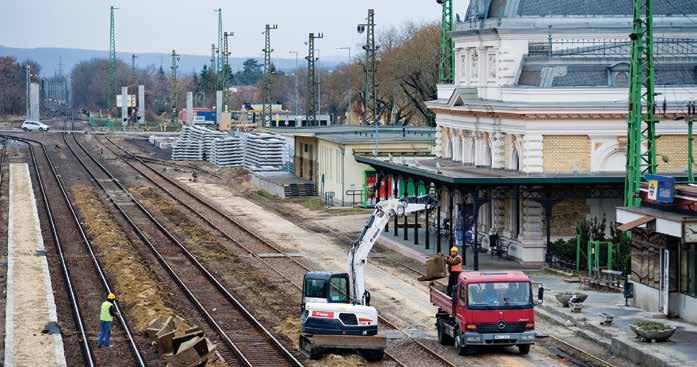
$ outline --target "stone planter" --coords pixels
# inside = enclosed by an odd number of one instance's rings
[[[667,340],[674,334],[677,329],[676,327],[671,327],[665,330],[649,330],[630,324],[629,327],[637,336],[645,341],[650,342],[663,342]]]
[[[575,302],[578,303],[582,303],[586,300],[588,296],[587,294],[580,293],[576,293],[574,294],[559,294],[555,295],[555,297],[560,304],[564,307],[569,307],[569,301],[570,301],[572,297],[576,296],[576,298]]]

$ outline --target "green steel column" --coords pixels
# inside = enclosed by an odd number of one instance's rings
[[[455,63],[454,44],[450,34],[454,29],[452,5],[452,0],[437,0],[437,3],[442,5],[442,14],[441,27],[440,44],[439,67],[439,81],[444,84],[453,83],[454,79],[454,67]]]
[[[625,205],[629,207],[636,207],[641,204],[640,193],[640,187],[642,178],[645,173],[655,173],[657,168],[656,154],[655,113],[655,86],[653,36],[653,0],[633,0],[633,29],[630,37],[632,41],[632,49],[628,125],[628,134],[625,188]],[[642,150],[645,142],[646,149]],[[644,104],[646,109],[644,114]]]
[[[592,260],[593,254],[592,241],[589,240],[587,244],[587,256],[588,268],[587,270],[589,278],[592,274]]]
[[[613,243],[611,242],[607,242],[608,250],[607,270],[613,270]]]
[[[693,149],[693,124],[694,120],[689,118],[688,123],[688,179],[689,183],[694,183],[693,164],[694,166]]]

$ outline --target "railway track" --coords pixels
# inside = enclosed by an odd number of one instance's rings
[[[168,177],[152,167],[138,156],[130,153],[107,137],[108,144],[102,144],[115,155],[119,157],[129,166],[177,202],[188,209],[231,242],[238,246],[249,255],[254,257],[268,269],[272,269],[274,274],[301,292],[303,275],[307,272],[312,271],[310,267],[284,251],[245,226],[222,210],[178,182]],[[403,357],[399,356],[399,351],[410,351],[406,355],[413,358],[413,350],[424,350],[427,356],[433,359],[433,365],[454,366],[455,365],[393,323],[383,317],[379,316],[381,322],[389,328],[401,335],[401,342],[386,350],[386,355],[400,366],[408,366],[403,361]]]
[[[47,242],[53,244],[56,250],[77,333],[76,337],[64,332],[64,338],[76,338],[80,345],[81,354],[69,350],[70,346],[66,346],[68,357],[73,356],[68,362],[72,365],[96,366],[109,364],[112,360],[120,360],[129,365],[138,366],[147,366],[144,358],[126,319],[120,309],[117,301],[115,305],[119,313],[117,320],[119,327],[113,329],[112,340],[122,340],[127,343],[117,343],[114,348],[93,349],[94,336],[90,337],[86,324],[95,329],[98,324],[98,309],[106,294],[112,291],[111,287],[74,208],[44,144],[38,141],[10,136],[4,138],[25,143],[28,147],[32,164],[42,201],[51,237]],[[43,157],[40,161],[35,152],[35,146],[40,147]],[[73,276],[72,270],[79,271],[79,276]],[[95,288],[95,284],[101,284],[103,289]]]
[[[128,191],[108,169],[97,160],[75,135],[63,134],[64,142],[75,157],[110,200],[142,241],[146,244],[163,267],[216,334],[223,347],[221,353],[229,364],[248,366],[301,366],[300,362],[251,314],[203,264],[137,200],[131,196]]]

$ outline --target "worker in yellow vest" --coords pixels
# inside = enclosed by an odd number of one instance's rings
[[[100,332],[97,343],[97,347],[102,348],[100,347],[104,346],[111,349],[110,337],[111,327],[113,319],[117,314],[116,308],[114,304],[116,297],[114,293],[109,293],[106,300],[101,304],[100,311]]]
[[[459,251],[457,247],[452,247],[450,251],[450,255],[445,261],[448,266],[449,276],[448,285],[447,289],[448,295],[452,296],[452,292],[453,288],[457,285],[457,281],[459,276],[463,269],[462,266],[462,258],[459,254],[458,255]]]

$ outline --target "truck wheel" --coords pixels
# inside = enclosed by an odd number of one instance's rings
[[[521,345],[518,345],[519,353],[523,355],[525,355],[529,354],[531,346],[530,344],[525,344]]]
[[[462,336],[454,338],[454,343],[459,355],[462,356],[468,355],[472,354],[473,350],[473,347],[465,345],[461,345]],[[459,335],[459,331],[456,330],[456,335]]]
[[[437,327],[438,336],[438,340],[441,345],[448,346],[453,345],[454,341],[453,337],[450,336],[446,334],[443,326],[439,323]]]
[[[359,354],[364,357],[367,361],[372,362],[380,361],[384,359],[384,350],[364,350],[359,350]]]

